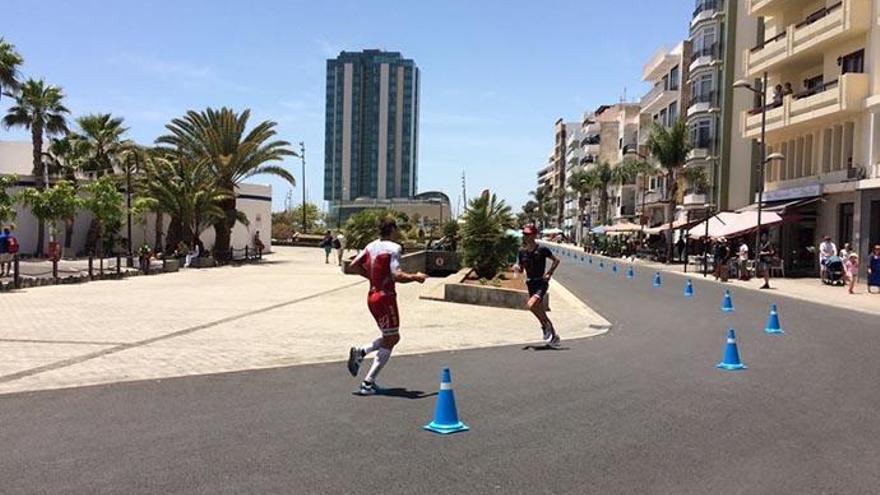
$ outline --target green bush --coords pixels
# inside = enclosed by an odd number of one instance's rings
[[[502,200],[498,200],[495,195],[491,195],[487,192],[471,201],[466,211],[462,228],[462,249],[463,263],[474,270],[479,277],[487,279],[492,279],[507,266],[509,257],[516,253],[518,242],[516,238],[506,235],[506,231],[514,226],[514,218],[511,213],[511,208]]]
[[[378,238],[378,228],[381,221],[385,218],[390,216],[396,219],[399,231],[401,235],[399,242],[402,244],[406,241],[406,234],[410,229],[409,218],[403,213],[391,210],[384,209],[372,209],[361,211],[353,215],[347,220],[344,230],[344,237],[346,248],[358,250],[363,249],[369,243]]]

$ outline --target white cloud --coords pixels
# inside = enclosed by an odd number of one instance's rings
[[[108,60],[110,64],[137,72],[145,76],[165,81],[173,82],[188,87],[202,87],[209,85],[225,90],[240,92],[251,92],[252,88],[234,81],[218,73],[215,68],[209,65],[202,65],[192,64],[184,61],[161,58],[139,54],[132,54],[128,53],[119,55]]]

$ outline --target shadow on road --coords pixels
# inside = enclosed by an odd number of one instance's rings
[[[384,397],[401,398],[413,400],[417,400],[437,396],[439,392],[425,393],[424,391],[416,390],[410,390],[406,388],[380,388],[373,397]],[[353,395],[360,395],[356,392],[353,392]]]
[[[527,345],[522,348],[522,350],[543,351],[567,351],[571,349],[567,347],[560,347],[556,348],[545,345]]]

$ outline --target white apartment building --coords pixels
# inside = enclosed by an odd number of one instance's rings
[[[581,143],[584,137],[581,123],[568,124],[566,135],[566,162],[565,167],[566,183],[565,212],[564,225],[562,228],[571,239],[575,239],[578,231],[577,227],[578,217],[578,200],[577,196],[568,184],[568,179],[575,171],[583,169],[584,150]]]
[[[867,254],[871,245],[880,243],[880,0],[747,0],[748,15],[761,25],[755,44],[742,52],[741,75],[758,87],[766,72],[768,81],[766,101],[741,114],[741,136],[751,140],[760,139],[762,110],[766,110],[766,137],[768,153],[782,153],[784,161],[770,163],[765,169],[763,200],[767,209],[781,213],[788,221],[782,228],[771,230],[771,234],[787,257],[787,271],[806,274],[816,274],[816,261],[813,249],[823,235],[830,235],[839,247],[849,242],[858,253]]]
[[[691,57],[691,44],[688,39],[679,43],[671,50],[664,47],[657,51],[644,66],[642,80],[650,84],[651,88],[640,100],[641,110],[637,153],[626,153],[628,158],[640,159],[647,158],[649,163],[656,164],[656,160],[650,157],[646,146],[650,135],[655,125],[669,127],[682,117],[682,111],[686,109],[689,94],[687,82]],[[664,221],[663,214],[665,187],[665,178],[662,170],[658,168],[658,173],[651,176],[639,177],[636,182],[636,213],[645,226],[654,226]],[[687,198],[693,203],[700,198]],[[706,191],[693,191],[694,195]]]
[[[753,96],[745,91],[733,91],[733,84],[739,71],[743,49],[751,44],[757,35],[757,21],[747,15],[747,0],[696,0],[694,12],[690,24],[691,53],[687,70],[687,90],[689,98],[685,114],[692,149],[686,164],[687,168],[702,167],[708,180],[708,185],[703,192],[690,187],[679,176],[677,202],[681,207],[676,216],[682,218],[705,213],[705,206],[711,206],[716,211],[736,209],[751,204],[752,193],[757,190],[757,181],[753,173],[755,156],[752,142],[741,135],[734,124],[736,116],[753,105]]]

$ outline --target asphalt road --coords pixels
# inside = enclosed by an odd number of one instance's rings
[[[559,271],[559,280],[615,325],[611,332],[598,338],[567,342],[564,351],[536,351],[519,346],[394,358],[383,374],[382,386],[396,388],[393,395],[362,398],[350,395],[356,384],[340,363],[14,395],[0,397],[0,493],[268,493],[469,494],[485,493],[710,494],[866,494],[880,491],[880,347],[878,318],[789,299],[772,292],[733,291],[736,312],[724,316],[719,309],[723,288],[695,277],[696,298],[687,301],[682,295],[683,277],[667,274],[662,289],[651,288],[650,273],[638,272],[634,281],[569,262]],[[472,431],[444,438],[420,430],[432,417],[439,370],[451,366],[459,412]],[[733,373],[717,370],[728,325],[736,328],[740,352],[749,370]],[[769,301],[778,303],[786,335],[778,337],[763,334]],[[538,336],[537,328],[523,328],[524,334]]]

